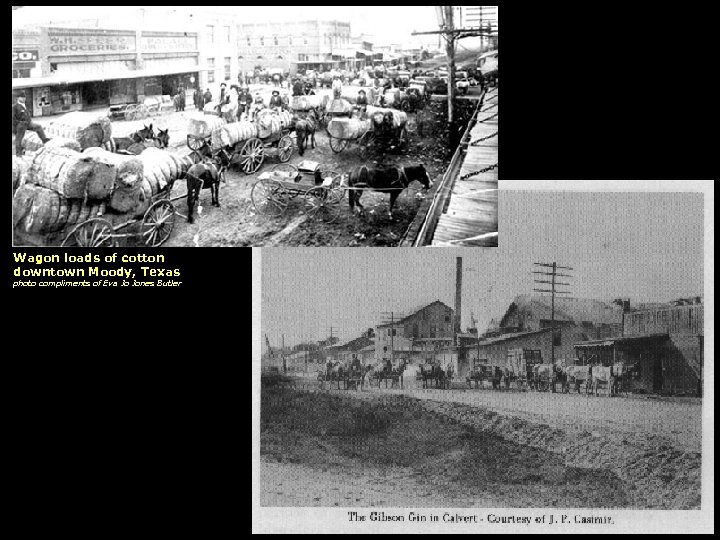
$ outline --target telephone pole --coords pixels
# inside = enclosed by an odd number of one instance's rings
[[[555,279],[558,277],[564,277],[571,278],[572,276],[568,274],[561,274],[557,273],[557,269],[574,270],[570,267],[559,266],[556,262],[551,263],[534,263],[534,265],[540,267],[551,268],[553,272],[546,272],[534,271],[531,273],[551,276],[551,281],[535,279],[535,283],[551,284],[551,289],[532,289],[537,292],[546,292],[551,293],[551,363],[555,365],[555,294],[570,294],[570,292],[557,290],[556,286],[560,285],[569,286],[569,283],[559,282]]]

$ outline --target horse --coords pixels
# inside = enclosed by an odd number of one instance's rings
[[[348,176],[348,187],[351,188],[348,195],[351,212],[354,212],[356,204],[363,215],[364,207],[360,202],[360,198],[364,189],[368,189],[384,193],[390,193],[390,202],[388,214],[392,219],[392,210],[395,202],[402,191],[408,187],[411,182],[416,181],[421,182],[425,191],[433,185],[423,164],[411,166],[384,168],[374,168],[363,165],[352,170]]]
[[[294,119],[295,129],[297,137],[296,137],[299,155],[303,157],[308,139],[310,139],[313,150],[316,146],[315,137],[315,133],[318,123],[317,114],[313,108],[310,111],[304,119],[300,118]]]
[[[592,367],[592,389],[597,397],[599,394],[599,388],[602,383],[607,386],[607,396],[609,397],[614,394],[615,386],[615,379],[612,368],[609,366],[596,365]]]
[[[205,158],[201,161],[192,165],[188,170],[185,176],[187,184],[188,223],[194,223],[194,219],[193,214],[195,202],[198,201],[201,189],[211,189],[212,205],[220,208],[219,197],[219,185],[224,172],[230,164],[230,157],[224,149],[221,150],[209,158]]]

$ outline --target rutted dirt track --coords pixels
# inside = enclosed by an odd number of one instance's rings
[[[498,412],[471,402],[459,403],[454,400],[438,401],[432,392],[417,392],[417,397],[375,391],[358,393],[263,389],[261,413],[262,505],[267,506],[488,506],[531,507],[540,506],[690,509],[700,507],[700,453],[669,441],[667,437],[643,430],[642,423],[632,432],[595,416],[592,425],[545,422],[526,413],[523,418],[508,411]]]

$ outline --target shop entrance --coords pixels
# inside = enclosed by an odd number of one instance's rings
[[[82,95],[83,109],[87,109],[105,107],[109,106],[110,102],[109,97],[109,83],[105,81],[99,81],[95,82],[82,84]]]

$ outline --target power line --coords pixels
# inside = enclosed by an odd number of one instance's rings
[[[561,291],[556,288],[559,285],[569,286],[569,283],[559,282],[555,279],[559,276],[572,277],[571,275],[565,274],[558,274],[556,269],[574,270],[570,267],[560,266],[555,262],[551,263],[542,263],[534,262],[534,266],[552,268],[552,272],[546,272],[534,271],[531,273],[551,276],[551,281],[537,279],[533,279],[535,283],[551,284],[551,289],[538,289],[534,288],[533,291],[540,292],[551,293],[551,364],[555,365],[555,294],[570,294],[570,291]]]

